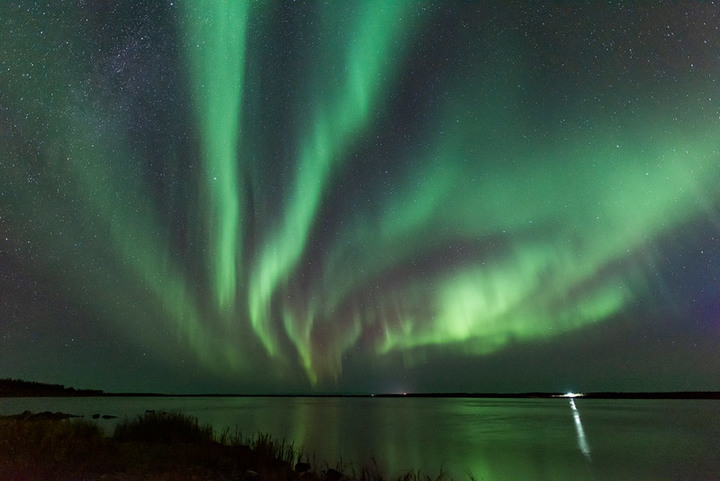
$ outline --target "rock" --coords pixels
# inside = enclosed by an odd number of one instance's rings
[[[309,471],[310,467],[311,468],[310,464],[303,462],[298,462],[295,466],[295,471],[299,473],[303,473]]]
[[[100,418],[100,414],[98,413],[96,413],[92,415],[93,420],[94,419],[98,419]]]
[[[71,418],[78,418],[82,416],[59,412],[54,412],[46,411],[39,413],[35,413],[26,410],[20,414],[14,415],[4,416],[9,419],[24,420],[40,420],[53,421],[66,419]]]
[[[102,415],[102,419],[116,419],[117,417],[118,416],[110,415]]]

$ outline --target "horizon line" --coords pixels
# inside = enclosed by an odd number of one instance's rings
[[[141,392],[107,392],[101,391],[97,396],[138,397],[304,397],[308,398],[312,397],[325,398],[332,397],[377,398],[565,398],[569,397],[597,399],[630,398],[663,399],[720,399],[720,391],[694,391],[599,391],[568,393],[570,392],[540,391],[516,392],[430,392],[338,393],[192,393],[163,393]]]

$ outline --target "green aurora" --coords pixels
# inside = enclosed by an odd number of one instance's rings
[[[55,372],[23,361],[23,356],[58,350],[80,331],[91,352],[151,356],[159,372],[184,370],[178,380],[235,391],[388,389],[411,371],[420,376],[447,357],[478,365],[504,351],[562,342],[603,325],[643,325],[646,332],[665,314],[675,333],[688,331],[682,321],[696,326],[682,344],[705,338],[695,357],[718,348],[720,319],[719,290],[720,234],[720,36],[708,16],[717,21],[718,9],[693,3],[684,17],[667,5],[661,11],[617,6],[531,9],[466,2],[447,9],[430,3],[376,1],[302,5],[191,1],[117,11],[99,5],[4,6],[0,34],[0,212],[3,344],[7,375],[41,378],[51,371],[76,384],[140,389],[157,382],[124,380],[102,385],[110,374],[95,366],[77,374],[84,357],[65,354]],[[687,292],[669,287],[683,244],[704,255],[683,285],[703,285],[699,297],[711,306],[700,313],[688,308]],[[484,390],[467,375],[447,390]],[[707,358],[697,380],[720,366]],[[110,361],[110,366],[143,365],[126,359]],[[674,383],[645,379],[649,389]],[[716,377],[703,387],[718,388]],[[164,389],[184,389],[169,381]]]

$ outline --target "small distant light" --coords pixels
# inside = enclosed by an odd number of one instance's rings
[[[569,392],[565,394],[564,393],[563,397],[570,398],[581,397],[585,395],[582,393],[577,393]]]

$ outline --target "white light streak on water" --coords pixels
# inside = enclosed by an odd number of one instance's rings
[[[575,404],[574,399],[570,398],[570,405],[573,411],[573,415],[577,433],[578,442],[578,446],[581,451],[588,461],[591,461],[590,450],[584,431],[581,421],[580,417],[579,412]]]

